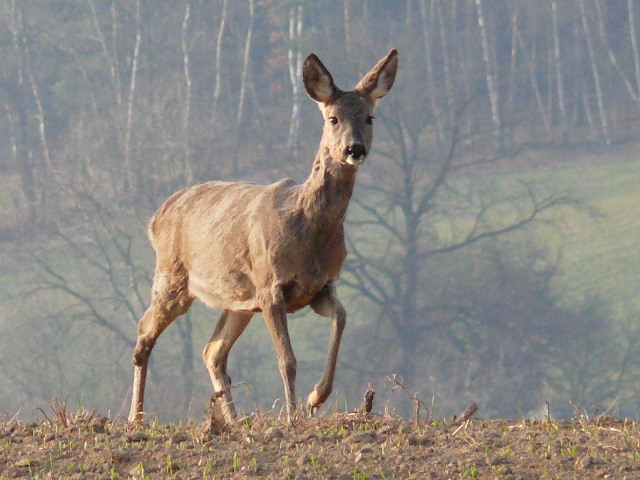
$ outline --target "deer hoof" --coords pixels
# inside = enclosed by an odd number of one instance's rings
[[[307,403],[311,409],[312,408],[317,409],[326,399],[329,395],[331,391],[330,389],[322,388],[321,384],[317,384],[309,395],[307,399]]]

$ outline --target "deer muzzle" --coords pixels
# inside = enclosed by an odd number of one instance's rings
[[[367,153],[366,148],[362,143],[356,143],[347,147],[346,147],[344,152],[347,163],[351,165],[356,166],[361,165],[364,161],[366,157]]]

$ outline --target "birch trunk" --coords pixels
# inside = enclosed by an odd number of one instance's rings
[[[182,364],[180,369],[182,384],[182,403],[179,407],[182,411],[182,416],[185,417],[189,414],[189,407],[193,398],[194,384],[194,356],[193,333],[193,322],[191,316],[191,312],[187,312],[180,322],[176,322],[178,327],[178,332],[181,342],[181,350]]]
[[[131,153],[131,140],[133,116],[133,110],[135,95],[137,70],[138,66],[139,56],[141,41],[141,25],[140,0],[136,0],[135,8],[136,20],[136,34],[135,43],[132,55],[131,72],[127,104],[124,151],[124,182],[123,189],[125,194],[129,194],[131,187],[132,176]]]
[[[592,41],[591,31],[584,4],[584,0],[578,0],[579,7],[582,25],[585,36],[596,93],[596,97],[601,126],[605,142],[609,146],[611,143],[611,138],[607,114],[605,106],[598,66]]]
[[[544,128],[548,134],[551,130],[551,123],[548,111],[545,105],[544,99],[539,88],[536,74],[535,63],[533,56],[529,54],[528,49],[516,24],[515,28],[517,40],[523,55],[525,63],[529,72],[530,79],[536,102],[542,121]]]
[[[420,5],[423,33],[423,37],[425,52],[425,58],[427,70],[427,88],[431,107],[435,121],[438,144],[440,146],[444,144],[444,133],[442,125],[441,114],[437,99],[437,91],[434,78],[430,34],[430,22],[426,7],[426,0],[421,0]]]
[[[557,88],[558,107],[560,112],[561,128],[563,143],[568,143],[568,125],[565,98],[564,79],[563,74],[560,41],[558,30],[557,9],[557,0],[552,0],[552,25],[553,47],[553,51],[555,63],[556,82]]]
[[[221,18],[216,41],[215,62],[215,78],[212,105],[212,117],[215,123],[217,116],[217,111],[221,89],[221,66],[222,44],[226,22],[228,2],[228,0],[223,0],[222,7]]]
[[[298,156],[300,122],[300,102],[301,100],[299,75],[302,70],[302,54],[300,46],[300,41],[302,32],[303,14],[303,7],[299,5],[290,9],[289,30],[288,67],[290,80],[292,88],[292,106],[287,144],[287,148],[293,157]]]
[[[470,59],[473,58],[472,51],[472,45],[476,44],[476,38],[474,29],[475,21],[475,11],[472,15],[469,8],[464,15],[464,28],[465,34],[464,43],[459,47],[458,56],[458,60],[461,66],[460,68],[465,98],[465,102],[470,102],[475,88],[474,83],[471,79],[471,63]],[[471,114],[466,116],[467,120],[467,130],[474,130],[475,124],[479,121],[477,113],[471,111]],[[456,18],[452,17],[451,21],[454,26],[456,23]],[[463,3],[463,10],[467,3]]]
[[[591,103],[589,96],[588,87],[583,84],[581,88],[581,96],[584,107],[585,113],[591,134],[595,137],[598,135],[596,126],[595,125],[595,121],[593,117]]]
[[[24,64],[36,108],[36,113],[35,117],[38,123],[38,129],[39,139],[45,166],[47,167],[48,171],[53,173],[54,172],[49,153],[46,131],[46,125],[43,106],[40,98],[39,91],[31,65],[31,57],[28,43],[25,36],[24,43],[25,62]]]
[[[121,82],[119,60],[117,46],[117,33],[118,29],[117,14],[115,5],[116,1],[112,1],[110,10],[111,16],[111,49],[113,53],[113,59],[114,77],[116,93],[116,99],[119,113],[121,112],[122,100],[122,87]]]
[[[518,56],[517,37],[518,7],[516,3],[511,19],[512,23],[510,45],[510,52],[509,81],[506,106],[507,125],[513,125],[515,122],[515,101],[516,91],[518,83],[519,71]],[[509,137],[512,138],[512,133]]]
[[[455,115],[455,82],[451,72],[451,68],[453,64],[449,45],[447,25],[442,10],[442,4],[436,0],[432,0],[432,7],[435,11],[437,16],[439,27],[440,39],[442,46],[443,64],[445,87],[445,91],[447,99],[446,109],[448,113],[449,128],[453,128],[456,120]],[[446,4],[450,6],[455,19],[456,4],[455,0]]]
[[[245,100],[246,96],[247,82],[249,67],[249,60],[251,49],[252,38],[254,19],[254,0],[249,0],[249,21],[245,43],[243,65],[241,77],[239,96],[236,119],[235,146],[233,156],[233,169],[232,173],[234,176],[238,174],[238,162],[241,124],[244,116]]]
[[[596,11],[598,34],[602,44],[607,52],[610,62],[622,80],[628,92],[634,101],[640,106],[640,84],[638,81],[638,73],[636,70],[636,85],[634,86],[632,80],[624,71],[619,63],[615,54],[608,41],[605,29],[605,21],[600,0],[594,0]],[[634,31],[631,31],[632,50],[637,50],[637,48],[633,48],[633,40],[635,37]],[[637,70],[638,66],[634,58],[634,63]]]
[[[193,174],[191,162],[190,135],[189,129],[190,127],[190,111],[192,92],[192,83],[190,73],[190,60],[189,53],[190,47],[188,44],[187,37],[189,25],[190,13],[190,7],[189,0],[185,1],[185,12],[182,25],[181,34],[181,46],[183,57],[183,70],[185,87],[182,129],[184,155],[183,166],[185,181],[185,185],[190,185],[193,181]]]
[[[486,81],[488,90],[492,116],[493,125],[497,135],[499,136],[500,143],[502,148],[502,129],[501,118],[499,108],[499,104],[498,93],[495,87],[493,66],[490,51],[488,35],[482,4],[482,0],[475,0],[477,17],[481,38],[481,42],[485,72]]]
[[[635,24],[635,20],[634,3],[637,0],[628,0],[628,17],[630,33],[630,40],[633,53],[634,64],[634,68],[636,80],[637,88],[638,95],[640,96],[640,53],[637,40]]]
[[[94,0],[87,0],[91,11],[94,28],[104,56],[108,63],[111,79],[113,89],[117,107],[120,108],[122,104],[122,100],[120,82],[119,73],[116,66],[116,62],[114,58],[115,52],[112,55],[108,48],[106,39],[103,33],[98,19],[98,15],[95,7]]]
[[[347,60],[351,61],[351,42],[352,44],[350,29],[351,20],[350,16],[349,0],[344,0],[343,9],[344,24],[345,36],[345,44]],[[299,8],[303,8],[300,5]]]

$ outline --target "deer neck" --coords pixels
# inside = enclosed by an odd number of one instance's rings
[[[355,182],[356,168],[342,164],[331,157],[328,149],[321,146],[315,158],[309,177],[301,186],[299,205],[313,230],[329,229],[333,230],[344,222]]]

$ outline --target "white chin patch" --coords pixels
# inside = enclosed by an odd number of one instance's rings
[[[350,165],[354,166],[358,166],[362,164],[365,160],[365,156],[360,156],[362,157],[355,158],[351,156],[347,156],[346,158],[346,162]]]

